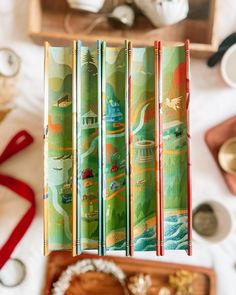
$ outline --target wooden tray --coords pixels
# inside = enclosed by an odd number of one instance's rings
[[[216,295],[215,282],[215,275],[212,269],[187,265],[167,263],[145,260],[140,260],[132,258],[122,257],[108,256],[102,259],[113,261],[118,264],[128,277],[137,273],[141,273],[150,274],[152,281],[152,286],[147,295],[157,295],[161,287],[168,286],[168,276],[175,273],[178,270],[187,270],[196,273],[197,275],[194,281],[193,292],[194,295]],[[122,295],[123,292],[118,282],[113,277],[100,273],[87,273],[82,275],[76,280],[76,284],[73,285],[74,289],[78,295],[92,294],[94,295],[103,294]],[[46,281],[43,293],[45,295],[51,294],[52,285],[58,278],[62,272],[69,265],[79,260],[86,258],[100,258],[96,255],[86,254],[82,254],[76,257],[72,257],[71,253],[67,252],[54,252],[49,255],[46,274]]]
[[[84,34],[82,29],[87,27],[92,21],[98,17],[98,14],[82,13],[76,10],[70,10],[66,0],[59,0],[55,1],[45,0],[30,0],[29,13],[29,34],[35,42],[41,44],[45,41],[49,41],[54,45],[64,45],[75,39],[79,39],[86,43],[94,42],[99,39],[103,39],[112,44],[123,44],[125,39],[131,40],[135,46],[144,46],[153,45],[154,40],[160,40],[170,42],[183,42],[189,38],[191,43],[191,56],[204,58],[209,57],[212,53],[216,51],[217,46],[216,33],[216,22],[217,0],[209,0],[209,13],[208,18],[200,20],[201,19],[188,18],[174,25],[161,28],[156,31],[155,35],[147,37],[145,34],[154,28],[148,20],[143,15],[138,15],[136,22],[134,27],[128,30],[123,30],[115,29],[107,22],[100,25],[90,34]],[[70,11],[71,15],[70,20],[70,25],[76,33],[70,34],[64,31],[64,21],[66,14]],[[197,0],[191,0],[189,5],[196,5]]]
[[[236,116],[235,116],[223,122],[208,130],[205,135],[205,141],[219,168],[229,189],[232,193],[232,194],[236,195],[236,175],[233,175],[226,172],[220,167],[218,160],[218,153],[220,148],[225,141],[230,138],[236,136]]]

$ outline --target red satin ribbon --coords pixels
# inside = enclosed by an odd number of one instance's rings
[[[0,174],[0,185],[4,186],[11,190],[17,194],[21,197],[30,202],[31,206],[30,207],[16,226],[5,243],[0,250],[0,270],[10,257],[15,248],[24,235],[31,223],[34,217],[35,213],[36,206],[35,201],[35,195],[33,191],[30,186],[23,182],[12,177]],[[2,163],[15,154],[30,145],[33,141],[32,136],[24,130],[22,130],[15,135],[8,144],[3,152],[0,156],[0,164]]]

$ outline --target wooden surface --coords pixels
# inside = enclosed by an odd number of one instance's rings
[[[230,138],[236,136],[236,117],[233,117],[217,125],[206,132],[205,136],[205,140],[207,145],[220,170],[229,189],[232,193],[232,194],[236,195],[236,175],[233,175],[224,171],[220,166],[218,160],[218,153],[220,148],[225,141]]]
[[[107,256],[102,259],[113,261],[118,264],[119,267],[125,272],[128,277],[138,273],[143,273],[151,275],[152,285],[147,295],[157,295],[161,287],[168,286],[168,276],[175,273],[178,270],[187,270],[196,273],[196,277],[193,286],[193,295],[216,295],[215,282],[215,275],[213,270],[207,268],[178,264],[165,263],[161,262],[146,260],[140,260],[132,258],[124,257]],[[65,294],[70,295],[74,294],[79,295],[91,294],[96,295],[119,295],[123,294],[123,291],[116,279],[109,275],[101,273],[90,272],[73,278],[70,287]],[[83,254],[73,258],[70,252],[54,252],[49,255],[46,274],[45,285],[43,293],[45,295],[51,294],[52,285],[58,278],[62,272],[69,265],[79,260],[86,258],[102,258],[95,255],[87,254]]]
[[[71,10],[68,6],[66,0],[48,1],[50,0],[30,0],[29,21],[29,34],[35,42],[41,44],[45,41],[49,41],[53,45],[65,45],[69,43],[73,40],[79,39],[86,43],[96,42],[99,39],[104,39],[111,44],[124,44],[124,39],[128,39],[133,42],[135,46],[144,46],[153,45],[155,40],[160,40],[168,42],[183,42],[187,39],[190,39],[191,45],[191,55],[195,57],[207,57],[213,53],[217,49],[216,30],[216,6],[217,0],[210,0],[210,7],[209,18],[206,20],[186,19],[174,25],[155,29],[149,21],[143,15],[138,15],[136,19],[135,26],[127,30],[115,29],[106,21],[97,26],[90,34],[85,34],[84,29],[94,20],[98,17],[98,14],[86,13],[75,10]],[[70,15],[68,23],[70,27],[71,33],[65,32],[64,23],[65,16],[69,13]],[[149,33],[154,30],[152,34]]]

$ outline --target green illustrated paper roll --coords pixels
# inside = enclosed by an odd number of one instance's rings
[[[56,250],[71,250],[72,244],[72,50],[68,47],[52,47],[46,44],[45,51],[45,143],[44,147],[45,167],[45,186],[44,190],[45,202],[44,210],[45,252]]]

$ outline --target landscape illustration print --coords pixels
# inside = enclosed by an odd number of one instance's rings
[[[131,104],[131,124],[132,128],[131,133],[131,190],[133,202],[133,235],[134,251],[156,251],[156,184],[155,151],[155,78],[154,47],[148,47],[146,48],[132,48],[131,59],[131,86],[132,91]]]
[[[81,213],[77,219],[77,234],[80,238],[81,250],[85,249],[97,249],[98,245],[98,211],[99,207],[98,200],[99,177],[98,173],[99,169],[98,156],[98,77],[98,52],[96,46],[86,47],[79,42],[78,41],[76,54],[77,64],[77,96],[75,102],[77,105],[77,150],[78,186],[78,192],[80,200],[80,206],[77,207],[77,212],[79,209]]]
[[[46,221],[45,228],[45,237],[46,247],[48,251],[55,250],[70,250],[72,243],[72,52],[71,48],[48,47],[47,45],[46,50],[47,57],[46,72],[48,85],[45,88],[45,93],[46,98],[45,105],[45,129],[44,133],[45,143],[45,191],[44,196],[46,204],[44,208]]]
[[[163,78],[162,83],[163,99],[163,159],[164,215],[164,247],[168,250],[189,250],[189,225],[191,221],[189,219],[189,184],[188,157],[189,149],[187,132],[188,128],[187,116],[188,112],[188,101],[187,97],[188,91],[187,87],[188,71],[186,61],[186,46],[178,46],[176,47],[164,47],[162,59],[163,67]]]
[[[118,48],[103,46],[104,50],[103,55],[105,63],[104,80],[105,78],[105,89],[103,97],[104,113],[106,125],[105,140],[105,152],[106,154],[104,159],[105,165],[105,178],[106,188],[105,192],[106,198],[106,246],[108,250],[124,250],[126,246],[126,174],[126,156],[125,133],[125,94],[126,60],[127,50],[124,48]]]
[[[45,253],[55,250],[72,250],[74,255],[78,255],[84,250],[98,250],[99,255],[105,255],[106,251],[119,250],[126,251],[126,255],[133,255],[133,251],[159,251],[161,246],[163,250],[186,250],[191,256],[191,197],[189,127],[189,66],[188,43],[174,46],[161,46],[157,54],[157,46],[142,47],[133,47],[131,42],[125,41],[122,47],[108,47],[105,41],[98,41],[95,45],[85,46],[79,41],[75,41],[73,47],[51,47],[47,42],[45,54],[45,110],[44,151],[45,155],[44,186],[44,211]]]

